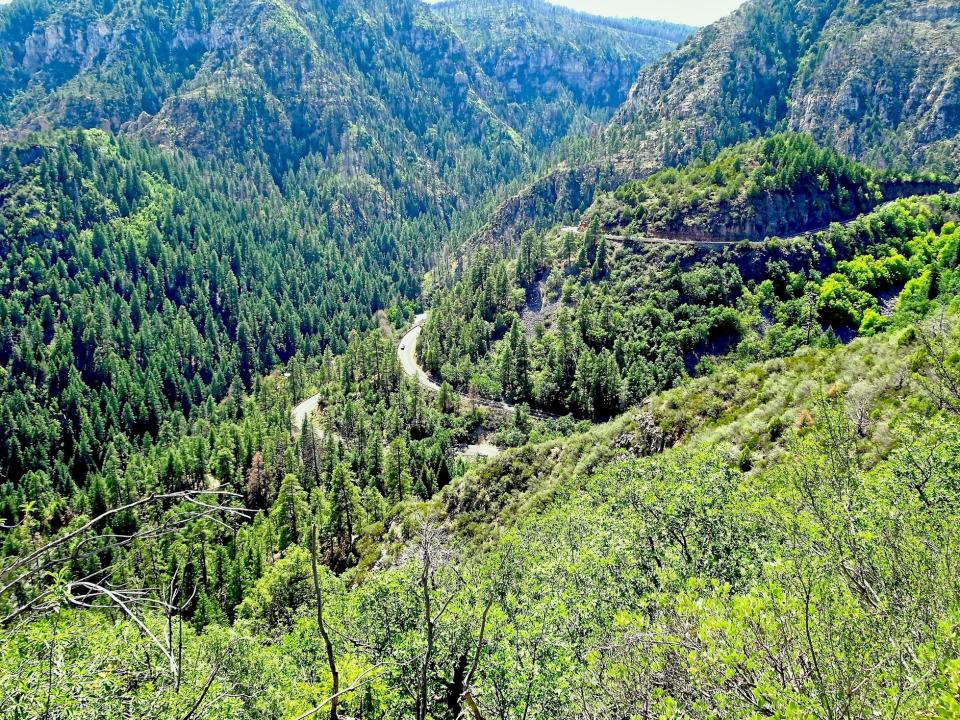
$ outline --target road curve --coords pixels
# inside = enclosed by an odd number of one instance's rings
[[[310,416],[318,409],[321,397],[319,393],[304,400],[291,411],[290,417],[292,434],[295,440],[302,431],[304,420]],[[457,456],[468,459],[489,458],[495,457],[501,453],[502,449],[492,444],[483,442],[483,443],[474,444],[457,447],[455,451]],[[316,431],[322,439],[324,430],[317,423]],[[208,485],[212,489],[216,489],[220,486]]]
[[[641,236],[628,236],[612,234],[603,234],[604,239],[617,242],[637,244],[660,245],[719,246],[737,246],[744,244],[754,247],[761,247],[766,246],[767,240],[730,240],[714,239],[704,240],[677,238],[668,238]],[[770,240],[776,240],[782,242],[791,242],[816,233],[829,231],[834,224],[844,227],[850,226],[863,216],[859,216],[843,221],[835,221],[820,227],[785,236],[771,236]],[[558,229],[560,234],[572,233],[577,234],[585,234],[578,226],[565,226]],[[870,213],[875,213],[889,206],[896,201],[891,201],[876,206]]]
[[[735,240],[703,240],[676,238],[664,238],[641,236],[626,236],[607,233],[602,235],[606,240],[623,243],[645,244],[652,245],[676,245],[699,246],[736,246],[744,243],[755,246],[765,246],[765,241]],[[583,234],[579,227],[573,226],[566,226],[559,229],[560,234],[572,233],[577,234]]]
[[[440,388],[418,364],[416,356],[416,345],[427,319],[427,313],[423,313],[415,317],[414,324],[401,339],[398,346],[398,359],[404,374],[416,380],[424,388],[432,392],[438,392]]]
[[[416,380],[419,385],[430,392],[438,392],[440,387],[426,372],[418,363],[416,355],[416,345],[428,316],[426,312],[415,317],[413,326],[403,335],[398,345],[397,356],[402,369],[405,375]],[[468,397],[461,394],[459,398],[463,402],[499,411],[514,412],[517,407],[506,402],[476,397]],[[560,416],[542,411],[530,409],[530,416],[542,420],[559,418]]]
[[[291,429],[294,436],[299,436],[305,419],[317,410],[322,395],[319,393],[308,398],[295,407],[291,412]]]

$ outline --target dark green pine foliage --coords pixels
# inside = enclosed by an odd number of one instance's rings
[[[99,132],[77,132],[8,146],[0,152],[0,336],[0,483],[19,485],[27,473],[38,472],[33,482],[65,494],[104,464],[112,445],[125,455],[145,440],[176,436],[183,421],[210,415],[211,407],[229,397],[235,402],[264,374],[295,357],[343,351],[351,330],[371,326],[373,314],[398,296],[417,292],[418,244],[412,237],[432,235],[425,226],[383,224],[363,237],[331,233],[331,219],[303,198],[285,203],[277,193],[255,188],[253,179],[229,178],[206,166],[126,140],[113,140]]]

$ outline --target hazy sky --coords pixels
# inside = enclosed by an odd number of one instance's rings
[[[694,25],[706,25],[729,13],[741,4],[744,0],[549,0],[553,2],[600,15],[662,19]]]

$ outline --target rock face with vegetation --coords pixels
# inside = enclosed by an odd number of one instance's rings
[[[934,194],[941,189],[954,190],[955,184],[945,179],[900,177],[873,170],[832,151],[819,148],[808,136],[788,133],[742,144],[722,151],[714,161],[661,171],[646,179],[626,183],[599,198],[580,224],[585,229],[596,215],[604,231],[629,235],[698,240],[756,240],[826,229],[831,223],[849,220],[887,200],[917,194]]]
[[[673,48],[694,30],[690,27],[646,20],[618,20],[594,16],[549,4],[543,0],[485,0],[478,2],[452,0],[434,5],[435,10],[448,20],[471,48],[486,73],[503,87],[509,105],[508,112],[536,143],[545,143],[561,138],[572,124],[581,121],[603,121],[623,102],[640,69]]]
[[[367,233],[375,223],[425,215],[429,222],[450,222],[451,216],[497,197],[499,188],[528,172],[540,162],[540,146],[562,139],[578,120],[597,113],[604,119],[622,100],[635,69],[670,49],[685,29],[658,24],[593,22],[593,33],[567,13],[553,14],[544,6],[528,5],[522,15],[538,33],[531,43],[545,52],[566,53],[569,61],[544,69],[540,101],[525,97],[513,77],[489,63],[502,43],[516,40],[516,33],[497,33],[493,42],[478,26],[459,35],[442,15],[458,8],[434,9],[414,0],[286,3],[278,0],[198,0],[157,3],[19,0],[0,14],[0,136],[14,138],[30,131],[62,127],[102,128],[184,150],[217,165],[238,164],[257,169],[261,186],[273,184],[292,195],[301,190],[332,219],[356,232]]]
[[[156,143],[186,149],[196,156],[262,162],[274,178],[300,170],[312,175],[331,175],[355,197],[377,196],[405,216],[469,193],[472,185],[492,182],[497,173],[516,174],[528,159],[517,134],[495,113],[503,99],[447,25],[420,3],[407,0],[391,3],[369,0],[339,3],[309,2],[293,5],[275,0],[199,2],[143,4],[122,1],[103,7],[96,3],[40,4],[33,9],[19,4],[7,13],[1,52],[11,61],[3,85],[7,124],[15,130],[56,126],[104,127],[142,135]]]
[[[801,62],[801,69],[791,85],[787,123],[790,128],[806,132],[821,142],[849,156],[883,168],[927,167],[956,175],[960,172],[960,53],[956,39],[960,33],[960,7],[949,0],[921,2],[846,3],[834,12],[807,56]]]
[[[804,345],[827,345],[888,326],[894,296],[907,304],[940,294],[940,270],[926,266],[924,258],[939,256],[942,248],[921,249],[932,221],[937,224],[949,218],[943,252],[952,264],[956,200],[935,195],[927,201],[898,200],[844,225],[837,223],[822,231],[766,243],[716,243],[723,236],[700,239],[705,230],[699,225],[721,206],[697,185],[702,170],[666,171],[667,175],[602,199],[586,217],[584,233],[525,233],[514,261],[500,260],[484,249],[473,259],[470,269],[452,288],[435,294],[434,311],[421,336],[422,363],[440,378],[471,393],[494,395],[550,411],[585,417],[607,417],[688,376],[712,372],[717,361],[758,360],[793,353]],[[861,165],[817,149],[801,136],[775,136],[766,142],[795,172],[801,207],[817,204],[801,197],[810,190],[802,177],[815,157],[844,169],[818,190],[829,217],[830,197],[857,203],[857,187],[864,205],[879,202],[880,192]],[[690,228],[680,219],[675,230],[691,236],[679,243],[604,235],[601,222],[627,223],[626,229],[669,220],[672,206],[690,212]],[[727,159],[755,157],[757,142],[724,154]],[[769,166],[746,182],[786,177]],[[520,332],[526,318],[532,318],[526,333]]]
[[[954,40],[960,26],[960,9],[945,0],[900,1],[864,3],[853,0],[816,0],[810,3],[787,0],[754,0],[723,20],[701,31],[680,49],[641,74],[615,124],[636,141],[641,160],[673,164],[768,131],[787,128],[808,133],[821,144],[881,168],[929,167],[957,174],[956,160],[942,150],[960,134],[957,89],[958,48]]]
[[[5,8],[0,19],[0,97],[4,101],[0,119],[5,126],[41,129],[65,124],[116,129],[142,112],[155,114],[167,98],[195,75],[208,43],[213,4],[201,1],[187,4],[164,2],[137,5],[127,2],[104,4],[84,1],[67,3],[38,1],[17,2]]]
[[[697,158],[712,160],[720,149],[766,133],[787,130],[808,133],[818,144],[882,169],[929,169],[955,177],[960,173],[958,82],[960,11],[950,0],[919,0],[863,3],[856,0],[751,0],[729,16],[697,32],[672,53],[641,71],[626,101],[591,154],[570,159],[572,166],[536,183],[504,205],[481,236],[481,241],[519,237],[519,230],[549,209],[555,218],[570,212],[572,197],[585,203],[571,208],[582,211],[592,201],[596,189],[610,190],[625,181],[643,177],[665,166],[682,165]]]

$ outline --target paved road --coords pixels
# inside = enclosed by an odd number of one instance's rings
[[[490,458],[498,456],[502,451],[502,449],[489,443],[480,443],[463,447],[458,451],[458,455],[467,458]]]
[[[762,247],[766,245],[766,241],[733,240],[703,240],[638,236],[627,236],[612,234],[603,234],[607,240],[624,243],[662,245],[722,246],[735,246],[744,243],[756,247]],[[824,226],[804,231],[793,235],[775,238],[782,242],[790,242],[815,233],[828,231],[834,222]],[[578,226],[564,226],[558,231],[562,234],[566,233],[583,234]],[[844,221],[838,221],[835,223],[843,227],[848,227],[858,220],[860,216]],[[876,213],[896,201],[889,201],[876,206],[870,213]]]
[[[402,370],[407,376],[415,379],[423,388],[432,392],[440,391],[439,385],[433,381],[423,368],[418,365],[416,354],[416,345],[428,316],[426,312],[415,317],[414,324],[400,340],[397,353]],[[516,407],[506,402],[476,397],[468,397],[460,395],[461,401],[499,411],[514,412]],[[530,415],[535,418],[544,420],[558,418],[559,416],[537,410],[531,410]]]
[[[727,240],[703,240],[672,238],[662,238],[642,236],[626,236],[606,233],[602,236],[609,241],[624,243],[659,245],[719,246],[736,246],[745,242],[750,245],[759,246],[765,245],[765,241]],[[583,234],[578,227],[572,226],[560,227],[560,233],[568,233]]]
[[[294,437],[299,436],[305,419],[317,410],[321,397],[319,393],[308,398],[295,407],[291,413],[291,424]]]
[[[440,389],[416,363],[415,349],[416,343],[426,319],[426,313],[416,317],[414,327],[405,335],[398,348],[398,355],[405,374],[417,377],[423,387],[435,392]],[[322,394],[318,393],[304,400],[292,410],[290,416],[292,433],[295,438],[299,437],[305,419],[313,415],[319,407]],[[474,459],[479,458],[493,458],[503,451],[498,447],[488,443],[479,443],[458,448],[455,453],[461,457]],[[323,430],[318,424],[315,429],[322,435]]]
[[[308,398],[294,408],[291,412],[292,433],[294,438],[298,438],[302,430],[304,419],[312,415],[318,408],[321,395],[317,394]],[[471,459],[486,458],[493,458],[501,453],[503,449],[488,443],[478,443],[459,447],[455,449],[455,454],[460,457]],[[208,477],[208,489],[219,489],[219,482],[214,482],[213,476]],[[316,431],[322,439],[324,430],[317,424]]]
[[[433,392],[438,392],[440,388],[418,364],[416,356],[416,345],[428,315],[424,313],[417,316],[414,320],[414,324],[408,332],[402,337],[398,346],[398,359],[405,374],[409,377],[415,378],[422,387]]]

